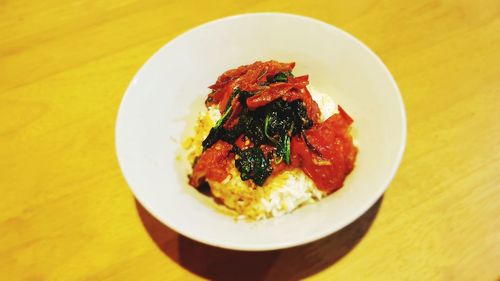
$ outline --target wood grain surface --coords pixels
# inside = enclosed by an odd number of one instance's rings
[[[500,280],[500,1],[443,0],[409,1],[136,1],[129,0],[93,1],[16,1],[0,0],[0,280],[290,280],[308,278],[315,280]],[[131,78],[148,57],[175,36],[204,22],[228,15],[260,11],[290,12],[318,18],[350,32],[371,47],[388,66],[400,86],[408,116],[408,143],[402,165],[385,195],[361,218],[341,231],[317,242],[292,249],[260,253],[235,252],[206,246],[179,235],[159,223],[136,202],[119,171],[114,148],[114,126],[119,102]]]

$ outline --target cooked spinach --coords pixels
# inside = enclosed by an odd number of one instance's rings
[[[312,120],[308,117],[306,109],[302,101],[298,100],[288,103],[282,100],[278,100],[268,105],[269,107],[264,123],[264,134],[269,141],[277,147],[277,157],[276,162],[279,163],[283,159],[287,165],[290,163],[290,145],[291,137],[300,133],[312,127]]]
[[[253,144],[257,146],[265,143],[264,125],[263,125],[264,119],[254,112],[250,111],[246,108],[244,108],[241,113],[238,122],[234,127],[229,130],[222,130],[219,138],[229,143],[234,143],[235,140],[243,134],[248,137]]]
[[[292,73],[288,71],[286,72],[280,72],[271,77],[269,77],[267,78],[267,82],[268,84],[280,82],[288,82],[288,77],[293,77]]]
[[[234,98],[238,95],[248,95],[249,92],[243,91],[236,87],[233,91],[226,105],[226,109],[224,113],[221,117],[216,123],[215,125],[210,131],[208,135],[202,143],[203,148],[206,149],[210,147],[214,144],[226,134],[226,130],[223,127],[224,123],[225,123],[232,112],[232,106],[231,104]],[[234,138],[235,140],[239,135]]]
[[[250,97],[256,94],[257,93],[246,91],[244,91],[240,90],[238,96],[240,102],[245,108],[246,104],[246,100]]]
[[[229,106],[226,110],[223,116],[216,122],[215,126],[211,128],[209,133],[207,137],[204,139],[202,143],[203,149],[206,149],[210,147],[218,141],[225,130],[224,131],[223,125],[231,113],[232,111],[232,106]]]
[[[235,161],[235,165],[239,172],[242,180],[252,180],[257,186],[262,186],[267,178],[272,172],[272,167],[270,161],[272,157],[266,157],[260,148],[256,147],[251,147],[244,150],[239,149],[237,146],[233,146],[233,152],[238,156]]]
[[[267,79],[268,81],[268,83],[287,82],[288,80],[288,78],[286,74],[282,72],[280,72],[278,73],[272,77]]]
[[[264,132],[265,136],[272,142],[275,143],[278,141],[273,137],[272,137],[268,131],[269,131],[269,127],[270,115],[266,115],[266,116],[264,124]]]
[[[291,161],[291,140],[293,136],[301,135],[309,148],[319,153],[308,141],[305,132],[313,126],[313,122],[309,117],[304,103],[301,99],[290,102],[279,99],[251,111],[246,105],[246,99],[258,93],[245,91],[235,88],[228,102],[226,110],[203,142],[204,149],[210,147],[219,139],[233,144],[233,151],[236,155],[235,165],[239,172],[242,180],[251,180],[257,185],[262,186],[272,171],[271,161],[274,160],[277,164],[283,161],[288,165]],[[231,101],[237,97],[243,108],[239,117],[237,124],[230,129],[225,129],[223,125],[232,113]],[[288,77],[294,77],[290,72],[281,72],[267,79],[267,84],[288,81]],[[233,143],[242,135],[248,138],[254,146],[243,150]],[[270,145],[276,148],[274,155],[270,153],[267,157],[260,149],[261,145]]]
[[[235,88],[232,93],[228,100],[228,102],[226,104],[226,112],[229,107],[231,107],[232,102],[234,98],[242,92],[239,88]]]
[[[306,107],[305,107],[304,103],[300,100],[296,100],[291,103],[295,127],[295,130],[293,134],[295,135],[303,131],[311,128],[313,124],[313,121],[309,118]]]

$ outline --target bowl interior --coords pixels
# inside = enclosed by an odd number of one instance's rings
[[[180,233],[199,241],[221,247],[244,250],[268,250],[303,244],[327,235],[345,226],[362,214],[380,197],[392,178],[399,164],[405,144],[406,124],[404,109],[398,89],[386,67],[367,47],[343,31],[313,19],[283,14],[251,14],[227,18],[206,24],[181,35],[160,49],[141,69],[131,83],[122,102],[117,121],[116,138],[118,158],[125,177],[138,200],[158,219]],[[187,176],[183,170],[186,164],[178,159],[178,151],[187,126],[203,106],[203,100],[209,92],[208,87],[225,70],[256,61],[272,59],[285,62],[296,61],[295,75],[309,74],[312,87],[333,97],[354,118],[353,133],[358,142],[359,152],[354,169],[342,189],[316,204],[307,205],[283,217],[253,223],[239,222],[215,209],[212,202],[187,185]]]

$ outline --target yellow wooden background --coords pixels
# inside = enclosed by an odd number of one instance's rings
[[[463,0],[389,1],[179,1],[55,1],[0,0],[0,280],[186,280],[190,279],[271,280],[310,278],[316,280],[497,280],[500,276],[500,2]],[[136,203],[121,174],[115,157],[114,142],[115,119],[120,100],[130,80],[144,61],[169,40],[192,27],[223,16],[258,11],[279,11],[311,16],[338,26],[361,39],[383,59],[399,84],[408,113],[408,140],[406,152],[398,174],[381,200],[361,218],[342,231],[312,244],[292,249],[263,253],[245,253],[216,249],[179,236],[156,221]]]

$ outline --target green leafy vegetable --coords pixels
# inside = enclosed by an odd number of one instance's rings
[[[264,139],[263,127],[259,124],[264,121],[258,118],[258,114],[253,113],[251,115],[246,107],[241,114],[238,122],[236,126],[230,130],[223,129],[223,126],[232,112],[232,101],[237,96],[242,105],[246,105],[246,99],[255,93],[240,90],[238,87],[233,92],[227,104],[228,106],[221,118],[217,121],[214,127],[210,130],[209,134],[202,143],[204,150],[210,147],[220,139],[232,144],[240,135],[250,128],[255,128],[249,131],[247,135],[253,143],[261,144]]]
[[[244,150],[240,150],[237,146],[233,146],[233,152],[239,156],[235,161],[235,165],[239,172],[242,180],[252,180],[257,186],[262,186],[267,178],[272,172],[272,167],[270,163],[270,158],[266,158],[264,154],[260,148],[254,147],[249,148]]]
[[[270,78],[268,76],[267,82],[270,83],[284,82],[288,82],[288,77],[290,73],[284,72],[280,72]]]
[[[265,135],[271,142],[276,143],[276,139],[275,139],[271,136],[269,135],[268,131],[269,127],[269,123],[270,117],[269,115],[266,115],[264,126],[264,131]]]
[[[223,125],[231,113],[232,111],[232,106],[230,105],[226,110],[225,112],[221,117],[216,123],[214,127],[212,127],[216,129]]]
[[[250,97],[256,94],[257,93],[252,92],[239,90],[238,97],[240,102],[242,106],[246,107],[246,100]]]
[[[210,147],[217,142],[220,138],[224,131],[223,125],[231,113],[232,111],[232,106],[229,106],[226,110],[224,114],[216,123],[214,127],[210,129],[210,131],[208,135],[202,143],[203,148],[206,149]]]
[[[300,100],[296,100],[291,103],[291,104],[293,115],[294,122],[295,126],[295,130],[292,135],[295,135],[303,131],[311,128],[313,124],[313,122],[309,117],[306,109],[304,103]]]
[[[291,137],[294,125],[292,122],[291,126],[288,131],[285,131],[280,137],[276,147],[277,147],[277,156],[285,161],[286,164],[290,164],[291,155],[290,145]]]
[[[222,126],[226,121],[232,112],[232,104],[231,106],[232,101],[236,95],[238,95],[241,91],[237,88],[236,88],[231,95],[226,105],[226,109],[224,113],[214,126],[210,131],[209,134],[202,143],[203,148],[206,149],[210,147],[218,141],[221,137],[225,130]]]
[[[228,100],[228,102],[226,104],[226,113],[227,111],[227,110],[231,105],[234,98],[242,92],[239,88],[235,88],[232,93]]]
[[[222,116],[216,123],[203,143],[204,150],[220,140],[233,144],[233,152],[237,155],[235,163],[242,180],[251,180],[257,185],[262,186],[272,171],[271,162],[274,156],[276,165],[284,161],[287,165],[291,163],[291,138],[298,135],[302,136],[308,148],[320,154],[308,141],[305,132],[313,126],[313,122],[309,117],[303,100],[296,100],[292,102],[287,102],[281,99],[276,100],[254,110],[246,108],[246,100],[250,97],[259,93],[245,91],[235,88],[228,101],[226,110]],[[236,125],[229,129],[224,128],[224,124],[231,115],[233,108],[231,103],[236,97],[243,108]],[[294,76],[289,72],[281,72],[267,79],[267,83],[287,82],[288,78]],[[242,135],[251,141],[254,146],[242,150],[233,143]],[[274,155],[271,153],[266,157],[261,149],[261,145],[269,145],[276,148]]]
[[[291,155],[290,147],[290,143],[291,137],[288,135],[286,135],[285,138],[285,147],[284,156],[284,160],[286,164],[290,164],[290,153]]]

